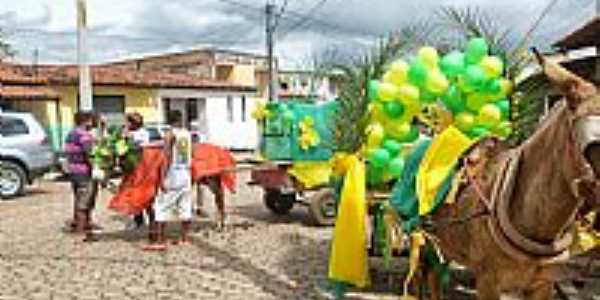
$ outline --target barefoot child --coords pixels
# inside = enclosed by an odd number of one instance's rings
[[[75,114],[75,123],[76,127],[68,134],[66,141],[65,149],[68,165],[68,171],[73,191],[74,199],[74,226],[77,233],[86,233],[85,242],[94,241],[92,230],[92,221],[91,215],[95,205],[97,190],[97,184],[92,178],[92,166],[89,159],[89,154],[94,144],[94,138],[91,131],[94,125],[95,117],[93,113],[89,112],[79,112]]]
[[[183,127],[182,116],[179,111],[173,111],[168,114],[168,123],[172,128],[165,134],[165,143],[164,147],[166,162],[162,169],[161,185],[153,206],[156,224],[156,241],[151,243],[145,250],[166,250],[165,235],[165,223],[169,221],[181,221],[181,237],[177,244],[189,244],[188,232],[191,222],[193,208],[191,166],[192,152],[192,140],[190,132]]]

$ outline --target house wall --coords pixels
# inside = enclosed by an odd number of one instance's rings
[[[248,150],[255,149],[257,145],[257,125],[255,120],[250,117],[257,101],[255,93],[224,92],[218,91],[200,91],[179,89],[181,90],[168,89],[159,91],[158,97],[162,99],[167,98],[175,99],[196,98],[201,98],[206,99],[206,108],[207,142],[231,149],[241,149]],[[233,121],[228,120],[227,100],[227,96],[231,96],[233,100]],[[245,121],[242,117],[242,96],[246,97]],[[164,104],[161,100],[159,116],[164,116]],[[171,106],[177,106],[172,103]]]
[[[60,150],[68,132],[74,127],[74,115],[77,110],[78,87],[72,86],[57,86],[52,89],[59,95],[60,103],[60,115],[57,114],[55,103],[47,101],[39,103],[35,102],[19,102],[18,109],[32,112],[47,131],[50,139],[55,150]],[[125,96],[125,113],[138,112],[144,116],[145,121],[150,122],[156,122],[161,120],[158,114],[158,101],[156,97],[156,91],[152,89],[123,87],[94,87],[94,95],[121,95]]]

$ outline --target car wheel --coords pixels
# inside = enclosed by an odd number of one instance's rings
[[[309,209],[309,214],[312,220],[312,223],[319,226],[330,226],[335,223],[336,211],[336,202],[335,195],[333,191],[329,189],[324,189],[314,193],[310,198]]]
[[[296,197],[295,193],[284,194],[280,192],[282,191],[271,189],[265,190],[264,199],[265,204],[268,209],[275,214],[280,215],[284,215],[288,214],[293,207],[295,200],[296,202]]]
[[[13,162],[9,161],[2,161],[0,169],[0,197],[3,199],[8,199],[13,198],[17,196],[22,195],[27,181],[27,177],[24,169],[19,165]]]

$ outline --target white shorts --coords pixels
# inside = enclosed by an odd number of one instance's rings
[[[159,222],[182,221],[188,221],[192,219],[194,206],[191,186],[183,188],[164,191],[159,191],[155,199],[153,206],[156,221]]]

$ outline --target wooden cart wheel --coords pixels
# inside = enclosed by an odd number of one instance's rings
[[[330,189],[323,189],[318,191],[311,195],[310,199],[309,208],[309,215],[311,219],[312,223],[318,226],[330,226],[334,225],[335,221],[336,213],[336,204],[335,193]]]
[[[294,203],[296,200],[296,194],[292,193],[286,194],[280,192],[282,191],[275,189],[265,189],[264,194],[264,202],[266,206],[269,210],[275,214],[280,215],[284,215],[288,214],[293,207]]]

